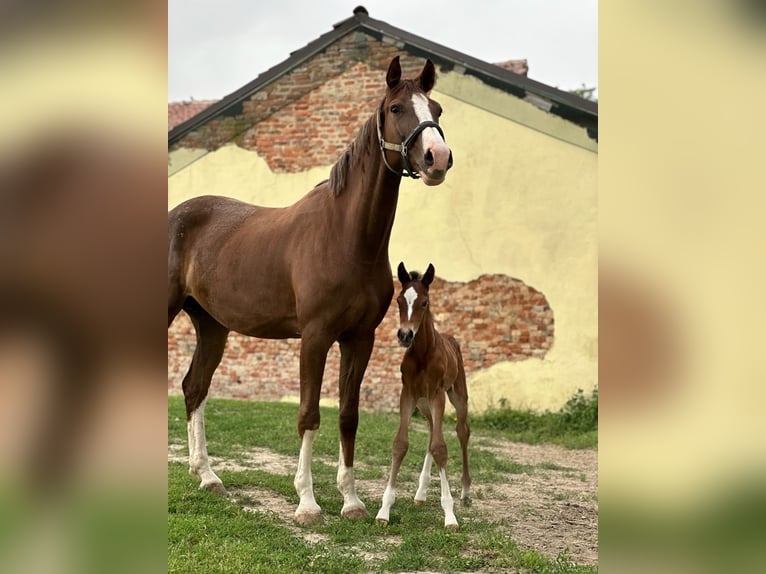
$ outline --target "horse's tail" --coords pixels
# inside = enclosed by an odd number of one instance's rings
[[[187,235],[185,228],[183,204],[168,212],[168,258],[167,263],[168,267],[168,329],[177,314],[181,311],[185,298],[184,270],[185,250]]]

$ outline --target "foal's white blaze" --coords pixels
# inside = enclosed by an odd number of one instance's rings
[[[415,287],[410,286],[404,293],[404,297],[407,302],[407,319],[410,320],[412,316],[414,303],[418,296],[414,288]]]
[[[355,487],[355,480],[353,468],[345,466],[342,442],[339,449],[339,459],[337,477],[337,487],[344,499],[344,504],[341,513],[342,517],[346,513],[358,509],[366,511],[364,503],[358,498]]]
[[[221,490],[223,488],[221,479],[212,471],[209,462],[206,443],[204,417],[206,402],[205,398],[198,407],[192,414],[187,424],[187,430],[189,446],[189,475],[198,476],[201,480],[200,488],[209,489],[215,485],[220,485]]]
[[[311,473],[311,469],[313,442],[318,431],[316,430],[306,430],[303,435],[298,463],[298,467],[294,481],[294,485],[299,496],[300,501],[294,516],[298,517],[303,514],[308,515],[320,514],[321,510],[315,500],[313,490],[313,481]]]

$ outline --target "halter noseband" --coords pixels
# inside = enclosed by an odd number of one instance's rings
[[[412,170],[407,158],[407,153],[409,145],[428,127],[435,127],[444,140],[444,135],[442,130],[436,122],[429,120],[420,123],[414,128],[401,144],[394,144],[387,142],[383,139],[381,128],[382,122],[384,116],[383,109],[383,102],[381,102],[378,111],[378,115],[376,124],[379,143],[384,163],[389,170],[398,175],[406,175],[414,179],[420,178],[420,175]],[[399,152],[402,158],[403,164],[403,169],[401,173],[391,167],[386,158],[386,150]]]

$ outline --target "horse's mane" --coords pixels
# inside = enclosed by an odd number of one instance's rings
[[[374,133],[375,127],[375,113],[363,124],[356,137],[349,145],[331,169],[329,180],[330,189],[332,190],[333,195],[337,196],[346,188],[348,175],[349,171],[357,166],[359,162],[367,153],[371,142],[375,141]]]

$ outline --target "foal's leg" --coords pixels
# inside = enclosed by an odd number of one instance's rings
[[[433,463],[433,457],[430,450],[431,437],[433,436],[433,420],[428,402],[424,397],[417,401],[418,408],[426,419],[429,427],[429,446],[426,453],[423,465],[418,481],[418,487],[413,501],[417,505],[423,504],[426,499],[431,480],[431,470]]]
[[[189,473],[193,476],[198,476],[201,480],[200,488],[225,495],[226,491],[221,480],[211,469],[208,458],[205,433],[204,413],[207,395],[213,374],[222,357],[229,331],[198,306],[186,309],[196,329],[197,343],[189,370],[183,380],[182,386],[185,399],[187,418],[187,428],[189,444]]]
[[[468,399],[467,390],[464,374],[448,392],[448,397],[455,408],[457,421],[456,426],[456,430],[461,447],[462,455],[461,504],[468,507],[471,503],[470,496],[470,487],[472,482],[469,471],[467,446],[470,435],[470,428],[467,422]]]
[[[341,359],[340,368],[339,391],[340,408],[339,413],[340,449],[337,477],[337,486],[344,499],[341,516],[348,518],[365,518],[370,515],[356,493],[353,467],[356,435],[358,424],[358,411],[360,387],[374,345],[374,333],[367,337],[345,340],[340,342]]]
[[[389,522],[390,510],[395,501],[395,489],[397,476],[403,459],[407,452],[409,444],[408,439],[408,428],[411,417],[415,407],[415,401],[411,394],[403,387],[400,397],[400,422],[398,430],[393,442],[392,451],[392,464],[388,482],[382,498],[381,507],[376,516],[376,523],[385,527]]]
[[[447,455],[447,450],[443,435],[443,419],[446,399],[444,391],[439,391],[430,401],[433,424],[431,430],[431,435],[429,449],[439,469],[441,485],[441,505],[445,514],[444,527],[457,530],[458,526],[454,511],[454,504],[447,479],[446,473]]]
[[[321,510],[314,497],[311,468],[313,445],[320,423],[319,401],[326,356],[332,342],[325,337],[313,335],[309,332],[304,331],[300,353],[300,405],[298,419],[298,432],[301,439],[301,445],[294,485],[300,500],[295,513],[295,521],[308,525],[315,523],[321,518]]]

